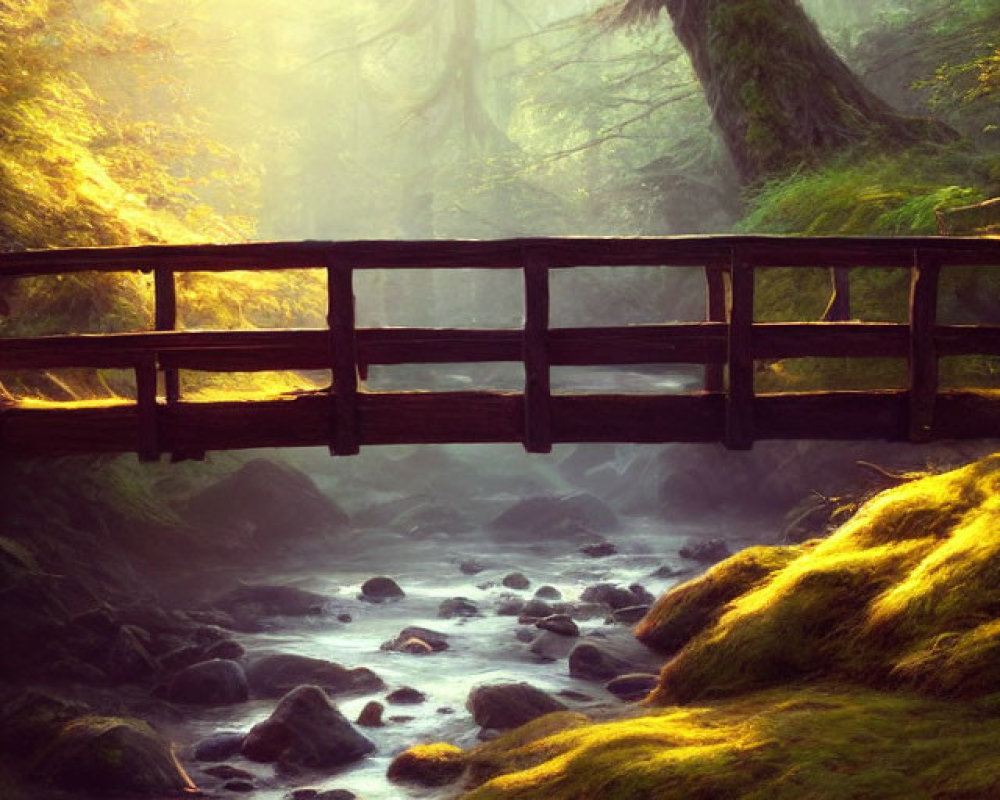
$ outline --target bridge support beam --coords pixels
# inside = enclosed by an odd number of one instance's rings
[[[360,448],[360,429],[358,411],[358,366],[355,327],[355,307],[353,289],[353,267],[344,263],[330,263],[328,267],[328,324],[331,338],[332,370],[330,429],[330,450],[333,455],[356,455]]]
[[[731,304],[729,318],[728,363],[728,388],[726,404],[724,443],[727,448],[737,450],[749,450],[754,442],[754,364],[752,346],[752,336],[754,297],[754,265],[737,260],[734,255],[731,267]]]
[[[910,303],[909,403],[908,439],[912,442],[925,442],[933,439],[934,411],[938,388],[938,360],[934,334],[937,315],[938,282],[940,273],[940,264],[937,258],[922,253],[918,250],[914,254],[911,282]]]
[[[550,300],[548,274],[549,268],[546,260],[529,250],[524,253],[523,266],[525,301],[525,320],[523,346],[523,357],[525,373],[524,413],[524,447],[529,453],[549,453],[552,448],[551,392],[548,335],[550,308]]]

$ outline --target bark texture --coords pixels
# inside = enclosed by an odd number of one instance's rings
[[[796,0],[626,0],[621,17],[628,21],[656,15],[662,8],[667,10],[679,39],[688,52],[716,122],[743,182],[748,184],[830,156],[831,152],[849,146],[870,143],[898,146],[951,139],[957,135],[941,122],[901,115],[870,91],[835,53]]]

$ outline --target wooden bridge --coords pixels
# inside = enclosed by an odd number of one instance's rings
[[[936,320],[938,277],[943,266],[1000,267],[1000,240],[967,238],[891,238],[684,237],[680,238],[530,239],[497,241],[317,242],[58,250],[0,254],[0,277],[93,272],[151,271],[155,277],[155,329],[147,332],[0,339],[0,371],[68,368],[125,368],[135,371],[136,401],[97,407],[7,407],[0,411],[0,454],[12,456],[134,452],[147,461],[168,452],[184,458],[211,450],[328,445],[334,454],[356,454],[361,445],[408,443],[521,442],[529,452],[545,452],[559,442],[723,442],[727,447],[744,450],[760,439],[875,439],[919,441],[1000,436],[1000,393],[938,390],[938,357],[970,354],[1000,355],[1000,326],[942,326]],[[353,276],[358,269],[516,269],[523,273],[525,315],[522,329],[356,328]],[[549,325],[549,272],[583,266],[704,267],[707,284],[707,320],[698,323],[555,329]],[[208,331],[176,330],[176,274],[186,271],[265,270],[319,267],[327,270],[328,326],[321,329]],[[909,323],[826,322],[760,323],[754,320],[755,270],[768,267],[821,268],[890,268],[910,271],[911,283]],[[907,389],[766,394],[754,392],[755,361],[802,357],[894,357],[908,360]],[[502,361],[524,363],[524,391],[399,392],[367,391],[359,377],[369,365]],[[553,394],[549,367],[645,364],[654,363],[705,364],[704,389],[687,395]],[[255,401],[191,402],[181,396],[178,371],[320,370],[332,372],[331,390]]]

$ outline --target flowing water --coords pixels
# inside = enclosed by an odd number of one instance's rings
[[[278,800],[296,786],[349,789],[366,800],[436,794],[389,784],[384,775],[393,755],[420,742],[447,741],[462,747],[476,745],[478,730],[464,704],[471,688],[480,684],[525,681],[552,693],[571,688],[593,700],[566,704],[584,711],[589,707],[621,703],[598,684],[570,678],[566,659],[542,662],[514,635],[519,626],[515,617],[495,615],[494,605],[509,589],[499,584],[508,571],[522,571],[532,582],[530,589],[517,593],[528,599],[543,583],[555,586],[566,600],[576,600],[587,585],[605,581],[626,585],[639,581],[657,596],[678,579],[650,577],[662,565],[688,571],[693,566],[676,555],[687,538],[724,535],[737,547],[751,537],[747,530],[726,530],[722,522],[665,524],[661,519],[626,518],[620,531],[612,536],[619,553],[595,560],[580,553],[576,542],[558,540],[520,544],[497,543],[488,531],[476,531],[414,539],[404,534],[361,534],[334,560],[287,574],[255,576],[262,581],[281,582],[320,592],[330,597],[328,613],[320,617],[273,620],[273,629],[240,637],[251,656],[269,652],[294,653],[333,661],[348,667],[365,666],[377,672],[388,688],[370,695],[335,698],[339,709],[353,721],[368,700],[383,700],[386,693],[405,684],[427,694],[424,704],[385,706],[386,727],[361,729],[377,745],[377,753],[333,775],[278,776],[271,767],[236,759],[229,763],[256,774],[257,799]],[[270,714],[276,701],[265,700],[201,712],[175,734],[186,744],[220,731],[244,731]],[[383,651],[379,646],[408,625],[420,625],[449,635],[450,650],[425,656]],[[377,605],[357,600],[363,580],[378,574],[391,575],[407,593],[401,600]],[[479,606],[484,616],[443,620],[436,615],[440,600],[458,596],[467,597]],[[615,628],[599,618],[579,623],[582,635]],[[473,559],[488,568],[473,577],[460,572],[459,563]],[[337,622],[337,613],[350,613],[352,622]],[[197,781],[198,766],[188,762]],[[413,717],[394,723],[391,716]]]

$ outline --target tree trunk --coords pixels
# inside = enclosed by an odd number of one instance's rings
[[[665,7],[673,22],[676,34],[688,52],[716,122],[743,182],[749,185],[767,177],[828,158],[831,153],[849,146],[872,144],[892,148],[920,142],[946,140],[957,136],[950,128],[933,120],[902,116],[868,90],[826,42],[797,0],[627,0],[622,15],[625,20],[654,15]]]

